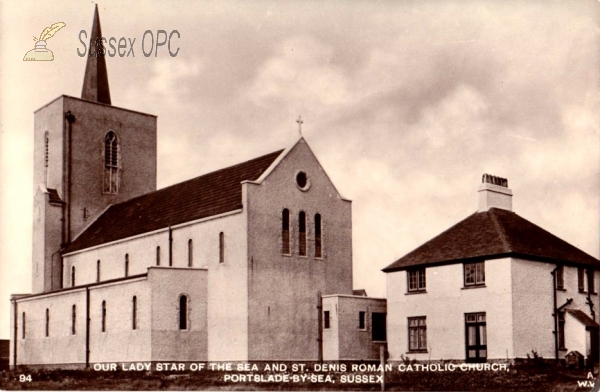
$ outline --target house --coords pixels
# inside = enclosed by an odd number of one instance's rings
[[[388,347],[391,361],[406,357],[419,360],[456,360],[474,362],[509,360],[534,355],[562,360],[568,352],[577,351],[594,363],[598,361],[598,288],[600,261],[518,215],[512,211],[512,194],[506,179],[484,174],[479,191],[479,206],[478,211],[386,267],[388,326]]]
[[[290,147],[162,189],[156,190],[156,168],[157,125],[155,116],[112,106],[104,56],[88,57],[81,99],[62,95],[35,112],[34,184],[33,293],[12,295],[11,303],[10,365],[81,367],[105,362],[322,360],[323,348],[321,310],[327,295],[352,296],[352,203],[341,196],[303,137]],[[101,37],[100,20],[96,9],[91,37]],[[359,301],[369,303],[368,297],[360,296]]]

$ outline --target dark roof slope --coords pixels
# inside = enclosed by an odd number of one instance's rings
[[[586,314],[582,311],[577,309],[566,309],[566,311],[572,315],[581,323],[585,326],[587,327],[598,328],[599,324],[597,323]]]
[[[412,266],[447,263],[470,259],[496,258],[512,256],[528,259],[547,261],[558,261],[570,263],[600,266],[600,261],[511,211],[496,208],[492,208],[487,211],[473,214],[388,266],[382,270],[388,272],[405,269]]]
[[[65,249],[65,254],[75,251],[133,236],[175,225],[232,211],[242,207],[242,181],[258,179],[284,150],[280,150],[252,160],[226,168],[165,188],[111,206]]]

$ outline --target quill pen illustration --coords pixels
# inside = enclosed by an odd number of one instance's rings
[[[58,22],[53,24],[49,27],[45,28],[40,36],[39,41],[46,41],[52,37],[53,37],[55,33],[66,25],[66,24],[62,22]]]
[[[62,22],[58,22],[53,24],[49,27],[45,28],[39,38],[33,37],[34,41],[36,41],[35,48],[26,53],[23,59],[25,61],[52,61],[54,58],[52,51],[46,48],[46,41],[51,38],[62,28],[66,26],[66,24]]]

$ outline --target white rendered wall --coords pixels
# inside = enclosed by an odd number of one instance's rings
[[[391,360],[399,360],[403,356],[421,360],[434,359],[448,359],[465,360],[465,313],[486,312],[488,359],[504,359],[513,357],[511,282],[511,262],[509,258],[485,260],[486,287],[464,289],[463,280],[463,263],[426,268],[427,292],[420,294],[407,294],[407,282],[406,271],[391,272],[387,274],[388,349]],[[428,348],[428,353],[412,353],[408,351],[408,332],[407,317],[426,316]]]
[[[329,311],[330,317],[330,327],[327,329],[323,329],[323,359],[327,361],[334,361],[340,359],[339,352],[339,332],[338,303],[338,296],[329,296],[322,299],[323,307],[322,311]]]

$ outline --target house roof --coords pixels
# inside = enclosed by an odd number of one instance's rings
[[[473,259],[486,259],[512,256],[533,260],[589,265],[600,267],[600,261],[511,211],[491,207],[488,211],[475,213],[450,228],[383,269],[385,273],[404,269],[414,266],[450,263]]]
[[[586,314],[582,311],[577,309],[566,309],[566,311],[572,315],[574,317],[586,327],[591,327],[598,328],[599,324],[597,323]]]
[[[163,228],[232,211],[242,208],[242,181],[253,181],[259,178],[284,150],[280,150],[252,160],[226,168],[131,199],[111,206],[87,228],[66,248],[65,254],[102,244],[157,230]]]

